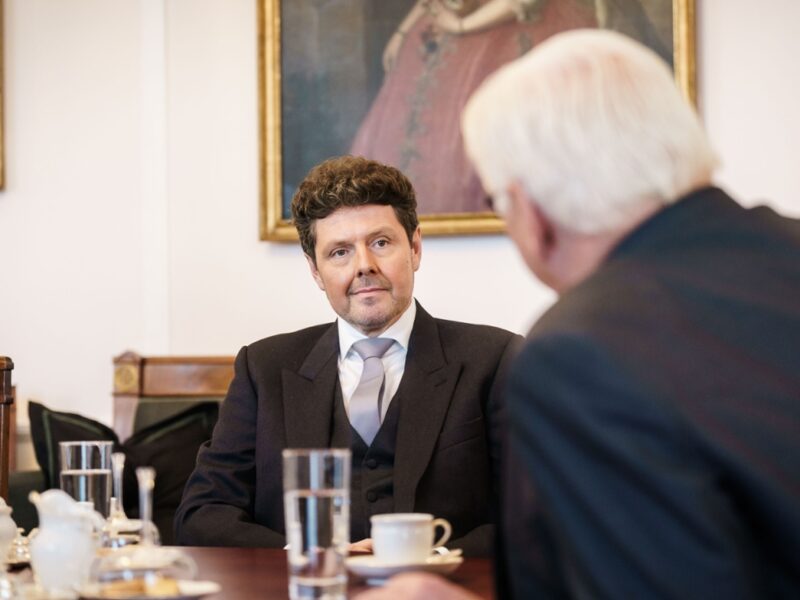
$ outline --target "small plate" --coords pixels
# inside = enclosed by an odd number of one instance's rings
[[[383,562],[373,555],[368,556],[354,556],[346,559],[346,567],[356,575],[366,579],[369,584],[378,585],[383,583],[388,578],[400,573],[410,571],[427,572],[445,575],[452,573],[463,563],[463,556],[432,556],[424,563],[388,564]]]
[[[177,582],[180,594],[166,596],[138,595],[125,596],[123,600],[196,600],[221,591],[221,587],[218,583],[211,581],[179,580]],[[108,600],[111,598],[122,600],[123,596],[113,596],[103,595],[102,590],[102,586],[96,584],[85,587],[79,596],[81,600]]]
[[[29,600],[77,600],[78,596],[73,592],[51,593],[47,593],[35,583],[24,583],[19,586],[20,599]]]

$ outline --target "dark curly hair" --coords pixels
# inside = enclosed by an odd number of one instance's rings
[[[343,156],[329,159],[312,168],[300,184],[291,202],[293,222],[298,232],[302,249],[315,263],[315,222],[328,216],[340,208],[373,204],[391,206],[410,241],[418,226],[416,194],[410,182],[398,169],[363,157]]]

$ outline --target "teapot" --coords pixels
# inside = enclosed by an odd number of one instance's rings
[[[95,532],[103,528],[104,521],[101,515],[92,509],[78,503],[65,492],[58,489],[51,489],[41,493],[31,492],[29,499],[36,507],[39,517],[39,532],[30,543],[31,564],[36,582],[47,594],[69,594],[85,585],[88,579],[91,565],[94,559],[97,546]]]

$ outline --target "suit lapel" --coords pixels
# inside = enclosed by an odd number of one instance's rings
[[[462,368],[462,364],[446,364],[437,325],[434,319],[418,305],[414,326],[410,339],[404,374],[393,402],[397,400],[401,402],[396,442],[394,468],[394,480],[395,512],[409,512],[413,510],[415,494],[418,483],[430,461],[451,401],[452,396]]]
[[[294,448],[328,447],[331,441],[331,428],[335,388],[338,382],[337,358],[338,354],[338,332],[335,322],[321,336],[297,372],[287,369],[282,370],[284,417],[287,447]]]

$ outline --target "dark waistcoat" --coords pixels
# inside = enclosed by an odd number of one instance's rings
[[[351,491],[350,517],[351,523],[351,542],[370,537],[370,516],[377,514],[394,512],[394,501],[393,472],[396,436],[400,410],[400,398],[394,398],[390,404],[380,429],[369,448],[351,425],[347,416],[340,387],[337,385],[335,410],[333,412],[333,446],[349,446],[352,452]]]

